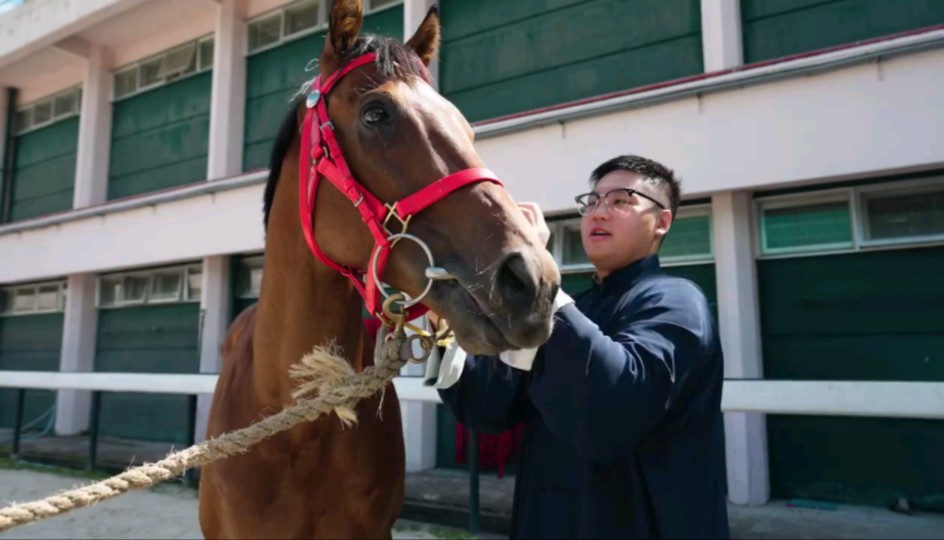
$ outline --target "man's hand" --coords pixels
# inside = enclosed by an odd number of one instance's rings
[[[534,226],[539,239],[542,245],[546,247],[550,236],[550,232],[542,212],[537,203],[527,202],[517,204],[530,223]]]

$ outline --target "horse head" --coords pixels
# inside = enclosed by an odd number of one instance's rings
[[[380,269],[376,286],[388,294],[386,287],[401,291],[447,320],[459,345],[471,353],[494,354],[504,350],[539,346],[551,335],[552,305],[561,277],[553,259],[511,196],[485,167],[474,146],[474,131],[459,110],[429,84],[427,67],[439,48],[440,33],[439,11],[432,7],[414,35],[407,42],[360,32],[364,16],[360,0],[335,0],[330,10],[329,29],[320,59],[320,75],[298,112],[304,138],[311,131],[298,173],[302,181],[300,199],[305,199],[305,178],[312,178],[310,248],[338,269],[360,269],[369,285],[362,292],[366,300],[372,292],[371,270]],[[318,109],[331,121],[320,126]],[[334,175],[331,184],[319,178]],[[308,219],[303,202],[302,223]]]

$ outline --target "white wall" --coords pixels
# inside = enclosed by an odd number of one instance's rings
[[[872,64],[688,99],[482,139],[476,145],[483,159],[506,183],[514,198],[538,201],[547,212],[571,210],[573,194],[583,186],[589,171],[597,164],[619,153],[639,153],[663,161],[682,175],[684,192],[691,196],[732,189],[755,189],[944,164],[944,108],[931,105],[944,101],[944,51],[932,51]],[[18,233],[0,231],[0,253],[13,263],[0,265],[0,283],[197,258],[210,255],[262,249],[261,183],[231,191]]]
[[[0,283],[16,282],[70,274],[159,264],[243,251],[257,251],[263,249],[262,206],[263,184],[256,184],[230,191],[205,195],[103,216],[94,216],[70,223],[0,236],[0,251],[4,264],[0,265]]]
[[[31,0],[0,17],[0,66],[4,66],[51,45],[56,42],[88,27],[143,4],[149,0]]]
[[[846,177],[905,168],[921,168],[944,163],[944,109],[931,104],[944,102],[944,51],[937,50],[860,66],[692,98],[534,129],[508,135],[481,139],[476,145],[485,163],[508,184],[514,197],[537,201],[550,211],[571,209],[573,194],[583,186],[590,171],[601,162],[620,153],[637,153],[662,161],[681,175],[686,195],[704,195],[720,190],[760,188],[837,177]]]

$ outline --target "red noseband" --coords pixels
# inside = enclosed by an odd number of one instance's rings
[[[389,319],[383,311],[381,294],[387,296],[380,283],[392,247],[399,239],[408,238],[420,244],[426,252],[431,268],[434,264],[432,255],[421,239],[405,234],[410,218],[462,187],[484,181],[502,185],[494,173],[484,168],[470,168],[453,173],[426,186],[421,190],[390,204],[380,201],[353,177],[334,134],[334,127],[327,112],[326,97],[337,82],[348,73],[375,60],[375,53],[370,53],[355,59],[323,81],[319,75],[314,81],[306,102],[307,110],[302,128],[301,157],[299,167],[299,207],[303,233],[310,249],[317,259],[350,279],[365,302],[367,310],[382,321],[389,323]],[[376,241],[368,265],[372,271],[362,270],[337,264],[324,254],[318,245],[313,232],[315,200],[318,184],[322,177],[326,178],[351,201]],[[403,303],[407,321],[426,313],[427,308],[418,303],[430,288],[431,280],[420,297]],[[401,222],[402,230],[395,234],[385,227],[392,216]]]

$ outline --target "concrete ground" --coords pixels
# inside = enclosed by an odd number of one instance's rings
[[[133,491],[88,507],[75,510],[37,522],[16,527],[0,534],[0,539],[42,539],[57,538],[110,539],[203,539],[198,523],[196,491],[181,485],[164,484],[148,490]],[[93,479],[77,478],[59,473],[51,473],[23,470],[0,470],[0,508],[18,502],[25,502],[43,498],[60,491],[91,483]],[[494,534],[473,535],[463,530],[403,520],[399,520],[392,534],[394,539],[503,538]]]
[[[25,538],[100,538],[197,539],[202,538],[197,519],[197,502],[195,490],[179,484],[163,484],[148,490],[133,491],[90,507],[79,509],[35,523],[20,526],[0,534],[0,539]],[[785,503],[774,503],[755,508],[731,507],[730,519],[733,539],[782,539],[854,539],[873,538],[944,539],[944,516],[922,515],[906,516],[875,509],[838,507],[835,511],[788,507]],[[24,470],[0,469],[0,508],[14,503],[36,500],[63,490],[94,482],[96,478],[72,475],[69,471],[42,472],[28,468]],[[506,536],[486,533],[473,535],[466,530],[401,519],[396,525],[392,536],[398,539],[483,538],[498,539]]]
[[[896,538],[944,540],[944,514],[897,514],[886,509],[836,505],[826,509],[793,507],[783,500],[758,507],[728,506],[732,537],[736,539],[875,539]],[[151,490],[126,494],[88,509],[80,509],[42,523],[16,528],[0,538],[201,538],[196,518],[196,492],[178,483],[159,486]],[[104,437],[99,441],[98,466],[108,471],[81,472],[88,455],[88,437],[72,437],[53,437],[24,441],[20,452],[27,461],[54,463],[68,468],[51,468],[12,462],[0,457],[0,506],[43,498],[59,490],[85,484],[147,461],[157,461],[173,449],[169,445],[118,440]],[[469,538],[469,474],[462,470],[435,469],[407,474],[405,506],[394,534],[395,538]],[[478,536],[494,538],[507,537],[515,478],[508,476],[500,479],[493,473],[481,473],[479,480],[479,529],[496,533]],[[4,443],[4,430],[0,430],[0,456],[6,455],[10,450]],[[95,516],[104,518],[90,523]]]

